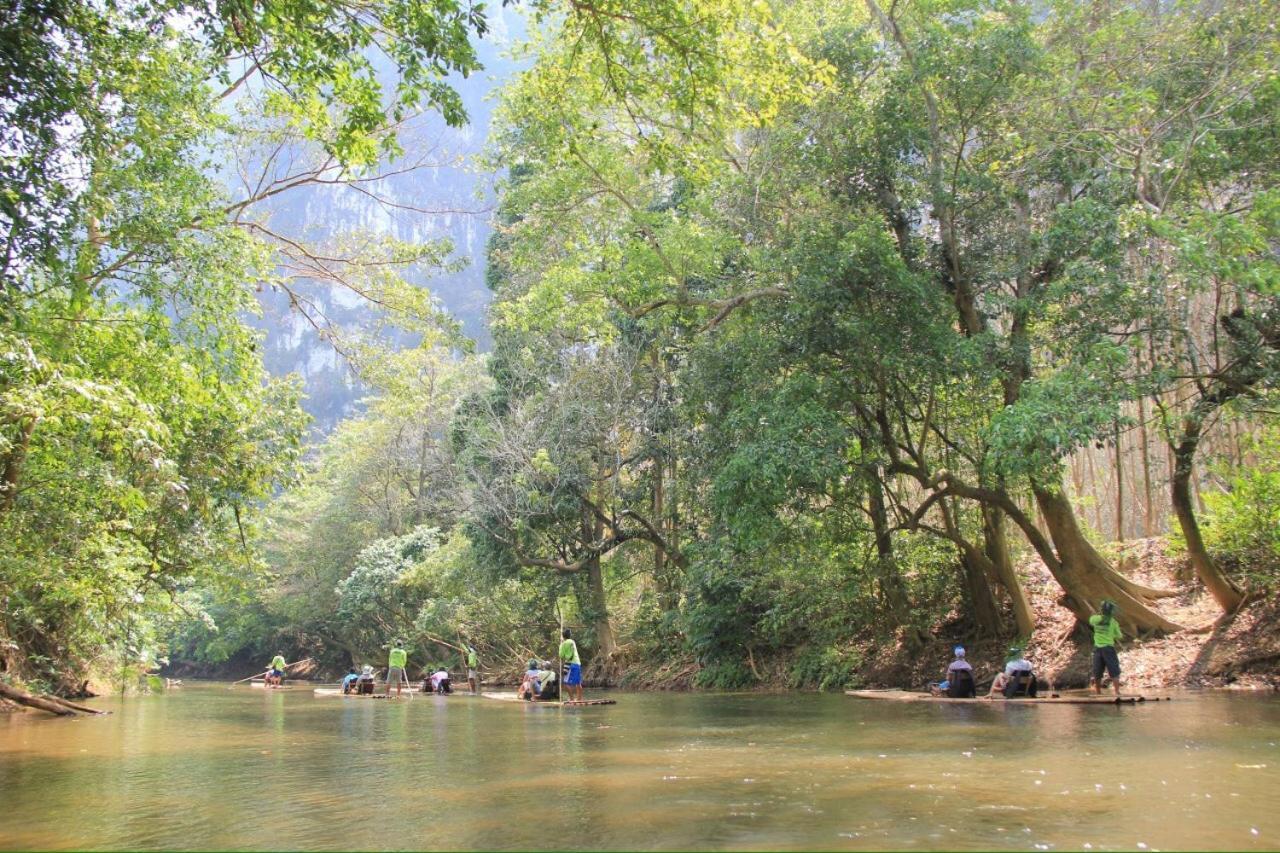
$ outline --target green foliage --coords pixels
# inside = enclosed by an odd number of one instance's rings
[[[1207,508],[1203,526],[1205,542],[1211,553],[1253,588],[1274,589],[1280,582],[1280,466],[1277,461],[1280,450],[1280,433],[1272,426],[1255,436],[1247,451],[1254,462],[1248,468],[1231,473],[1225,491],[1203,490],[1202,496]]]
[[[1095,442],[1127,422],[1118,405],[1126,393],[1115,377],[1127,364],[1124,351],[1115,347],[1097,347],[1090,363],[1065,367],[1025,386],[1017,403],[1002,410],[991,421],[988,444],[994,474],[1006,477],[1029,476],[1050,482],[1062,460],[1074,452]]]
[[[727,689],[744,686],[754,679],[746,664],[746,655],[757,635],[759,621],[767,610],[767,591],[763,586],[767,579],[747,574],[744,566],[709,560],[697,563],[688,580],[688,601],[684,612],[683,627],[689,645],[701,667],[697,677],[699,685]]]
[[[436,109],[453,125],[465,118],[446,76],[478,69],[472,38],[487,30],[482,6],[422,0],[370,5],[356,12],[331,2],[93,4],[71,0],[23,0],[0,11],[0,148],[0,229],[7,247],[0,266],[0,528],[7,545],[0,564],[5,660],[21,673],[48,680],[153,665],[164,657],[163,630],[194,658],[222,661],[290,623],[242,609],[267,568],[257,549],[265,502],[294,482],[305,424],[296,379],[270,379],[261,366],[258,335],[246,325],[264,285],[285,288],[306,313],[291,276],[301,269],[351,289],[380,307],[379,325],[359,340],[361,363],[377,361],[369,339],[387,321],[435,341],[458,342],[425,290],[404,279],[411,272],[446,266],[450,247],[337,234],[322,251],[275,231],[254,205],[299,185],[340,185],[398,150],[396,130],[414,111]],[[222,182],[239,168],[264,170],[258,188],[237,194]]]
[[[1065,459],[1114,439],[1142,400],[1171,444],[1196,440],[1227,403],[1263,420],[1280,371],[1275,26],[1258,4],[1130,6],[1099,16],[1086,4],[754,2],[750,0],[534,1],[528,66],[502,94],[489,160],[507,171],[486,281],[493,290],[494,354],[476,359],[413,276],[449,266],[450,246],[337,233],[322,250],[276,231],[255,204],[284,189],[272,151],[296,151],[303,183],[366,182],[414,111],[433,108],[454,125],[465,118],[446,77],[478,70],[473,40],[487,31],[484,7],[450,0],[391,0],[353,8],[326,0],[130,5],[22,0],[0,14],[5,50],[0,57],[0,223],[7,233],[0,307],[0,567],[4,636],[42,678],[89,666],[107,647],[128,668],[159,660],[164,630],[179,654],[211,663],[290,644],[335,663],[379,656],[386,641],[404,635],[420,663],[448,658],[464,639],[492,662],[547,655],[561,603],[601,665],[614,653],[698,661],[700,685],[740,688],[789,659],[788,684],[833,687],[854,682],[866,640],[913,643],[954,611],[996,635],[1006,595],[977,563],[1003,546],[984,520],[1060,483]],[[266,379],[244,320],[259,286],[282,288],[305,313],[306,294],[286,270],[321,272],[380,307],[378,319],[358,333],[331,331],[372,391],[364,407],[302,460],[296,384]],[[1207,499],[1210,547],[1266,586],[1274,574],[1277,492],[1266,444],[1251,471],[1223,471],[1231,492]],[[234,157],[265,164],[263,192],[233,197],[214,177]],[[389,353],[379,336],[392,323],[421,345]]]
[[[380,646],[396,639],[396,632],[411,619],[413,601],[402,581],[412,566],[438,547],[439,531],[434,528],[420,527],[403,536],[379,540],[365,547],[357,556],[349,572],[336,586],[337,605],[336,618],[347,626],[344,635],[355,648],[373,654]]]
[[[11,426],[0,437],[0,452],[15,488],[0,501],[0,529],[9,544],[0,560],[0,579],[5,597],[3,634],[18,641],[30,656],[30,668],[45,675],[87,669],[107,649],[119,649],[129,663],[154,663],[153,626],[193,584],[234,585],[240,573],[257,571],[258,561],[244,544],[256,527],[260,502],[290,478],[298,457],[303,424],[294,383],[267,381],[248,348],[221,352],[186,345],[138,311],[103,309],[73,327],[51,321],[47,338],[1,332],[0,420]]]
[[[789,682],[788,686],[800,688],[815,688],[821,690],[852,688],[859,686],[858,670],[863,664],[861,656],[856,650],[848,650],[833,646],[807,646],[799,650],[788,674]]]

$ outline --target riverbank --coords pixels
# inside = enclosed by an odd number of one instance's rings
[[[1264,597],[1225,619],[1213,599],[1193,575],[1184,557],[1170,553],[1164,538],[1133,540],[1117,550],[1118,566],[1130,578],[1153,588],[1179,591],[1178,595],[1153,602],[1153,610],[1190,629],[1173,635],[1141,640],[1127,639],[1121,649],[1123,683],[1127,689],[1222,688],[1274,690],[1280,687],[1280,600]],[[975,638],[965,614],[954,611],[933,626],[931,640],[916,648],[897,638],[864,637],[850,643],[845,653],[864,662],[845,686],[923,689],[928,682],[942,680],[955,644],[965,645],[979,681],[989,682],[1002,667],[1012,637]],[[1091,635],[1076,624],[1075,616],[1058,602],[1062,591],[1039,558],[1025,558],[1017,568],[1036,616],[1037,628],[1026,646],[1028,656],[1041,674],[1061,688],[1087,687],[1092,650]],[[588,676],[633,688],[686,690],[694,688],[699,667],[691,657],[658,662],[624,661],[610,673],[588,668]],[[748,661],[766,690],[786,688],[797,655]]]
[[[1150,587],[1181,591],[1175,596],[1158,600],[1151,606],[1167,617],[1192,629],[1165,637],[1125,642],[1121,650],[1124,683],[1128,689],[1205,688],[1275,689],[1280,683],[1280,600],[1263,598],[1224,620],[1213,599],[1194,578],[1183,557],[1171,554],[1163,538],[1131,541],[1117,551],[1118,565],[1128,576]],[[918,689],[943,677],[954,644],[965,644],[980,681],[989,681],[1002,666],[1011,637],[975,638],[966,614],[954,610],[934,625],[924,646],[911,647],[899,637],[853,637],[840,650],[849,660],[860,661],[846,682],[829,687],[882,687]],[[1027,558],[1017,567],[1036,615],[1037,627],[1026,650],[1039,672],[1063,689],[1087,686],[1092,645],[1087,631],[1080,630],[1072,614],[1058,602],[1061,591],[1039,558]],[[589,686],[617,686],[642,690],[695,690],[700,667],[694,657],[674,644],[675,653],[659,660],[624,648],[611,663],[589,662],[584,672]],[[813,684],[795,684],[796,663],[803,648],[768,658],[749,654],[746,663],[758,681],[758,690],[813,689]],[[257,659],[238,658],[217,665],[173,664],[162,673],[174,677],[236,680],[263,663]],[[518,683],[521,662],[513,660],[503,667],[485,666],[486,686]],[[341,671],[312,663],[294,675],[319,681],[339,679]]]
[[[1152,608],[1189,629],[1172,635],[1140,640],[1127,638],[1120,648],[1123,683],[1127,689],[1212,688],[1277,689],[1280,685],[1280,600],[1264,597],[1226,618],[1191,572],[1184,557],[1171,553],[1166,540],[1153,538],[1130,542],[1118,550],[1118,565],[1128,577],[1153,588],[1179,591],[1179,595],[1154,601]],[[1036,615],[1037,628],[1025,649],[1038,672],[1061,688],[1087,687],[1092,651],[1091,636],[1059,602],[1061,591],[1039,558],[1028,558],[1017,567]],[[865,658],[872,663],[858,673],[865,686],[918,688],[943,677],[954,644],[965,644],[979,680],[989,681],[1002,666],[1010,638],[975,639],[966,633],[967,620],[955,613],[934,628],[934,643],[914,652],[903,645],[868,645]]]

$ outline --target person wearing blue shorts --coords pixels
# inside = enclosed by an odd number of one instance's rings
[[[581,661],[576,643],[572,638],[570,629],[565,628],[562,635],[562,642],[559,648],[559,659],[567,666],[568,670],[564,679],[564,686],[567,690],[568,698],[574,697],[575,692],[577,701],[582,701]]]

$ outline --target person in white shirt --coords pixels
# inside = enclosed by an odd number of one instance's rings
[[[537,693],[537,698],[541,700],[547,700],[559,697],[558,685],[556,685],[558,676],[550,661],[544,661],[542,667],[538,672]]]
[[[1027,681],[1026,696],[1035,697],[1036,693],[1036,681],[1031,663],[1025,659],[1023,651],[1019,646],[1010,647],[1009,656],[1004,672],[997,674],[988,696],[993,697],[1003,692],[1008,698],[1007,690],[1013,687],[1014,678],[1023,678]]]

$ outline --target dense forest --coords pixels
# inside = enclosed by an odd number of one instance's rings
[[[1035,559],[1052,575],[1061,603],[1082,620],[1111,598],[1126,633],[1153,636],[1191,629],[1152,608],[1160,594],[1116,566],[1114,541],[1166,535],[1224,614],[1270,596],[1280,579],[1280,428],[1272,400],[1280,373],[1280,35],[1274,3],[766,0],[542,0],[520,5],[530,21],[522,71],[502,90],[483,166],[504,176],[487,261],[492,351],[478,354],[429,294],[431,276],[455,264],[450,245],[280,227],[268,213],[271,199],[320,186],[377,199],[385,176],[416,165],[422,120],[467,121],[450,76],[476,73],[487,12],[460,0],[199,2],[20,0],[0,12],[0,222],[6,243],[0,309],[0,642],[5,675],[67,692],[89,677],[126,682],[163,662],[263,664],[278,649],[334,667],[382,659],[391,638],[406,638],[416,664],[449,660],[450,644],[473,643],[492,672],[547,653],[561,618],[580,629],[590,677],[635,684],[836,686],[854,682],[868,648],[919,650],[941,635],[1027,640],[1038,628],[1021,573]],[[309,446],[297,381],[268,377],[250,321],[268,290],[319,331],[371,391],[360,414]],[[335,288],[360,297],[376,318],[351,328],[329,320],[315,295]]]

